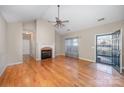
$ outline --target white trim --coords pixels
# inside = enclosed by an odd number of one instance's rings
[[[1,76],[7,67],[10,66],[23,63],[23,61],[17,61],[19,62],[12,63],[5,65],[0,73],[0,77]]]
[[[36,61],[41,61],[41,58],[36,58]]]
[[[6,65],[8,66],[6,67],[11,66],[23,63],[23,61],[17,61],[19,62],[14,62]]]
[[[7,66],[4,66],[2,70],[0,72],[0,77],[2,75],[5,70]]]
[[[122,52],[122,48],[123,50],[122,45],[122,28],[120,28],[120,42],[121,40],[120,45],[120,73],[122,73],[123,66],[122,61],[122,54],[123,56]]]
[[[85,58],[78,57],[80,58],[78,59],[85,60],[91,62],[96,62],[96,61]]]

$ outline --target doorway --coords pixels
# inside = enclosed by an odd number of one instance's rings
[[[75,38],[69,38],[65,39],[65,55],[69,57],[78,58],[79,56],[78,45],[79,47],[79,40],[76,36]]]
[[[122,44],[121,36],[121,32],[120,30],[115,32],[114,33],[101,35],[97,35],[96,38],[96,62],[101,63],[107,64],[113,66],[117,71],[121,73],[122,71],[122,66],[121,55],[120,51],[121,53],[121,42]]]
[[[27,59],[30,55],[31,57],[31,34],[29,33],[23,33],[23,60]]]

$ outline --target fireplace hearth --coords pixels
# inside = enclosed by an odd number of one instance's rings
[[[42,48],[41,51],[41,59],[53,58],[52,57],[52,48],[46,47],[44,48]]]

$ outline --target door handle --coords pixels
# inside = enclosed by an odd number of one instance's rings
[[[121,50],[117,51],[120,52],[118,54],[120,55],[121,54]]]

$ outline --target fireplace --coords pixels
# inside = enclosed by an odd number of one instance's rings
[[[53,58],[52,57],[52,48],[48,47],[45,47],[41,49],[41,59]]]

